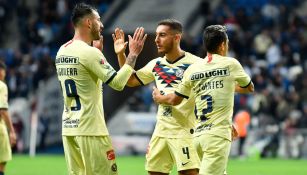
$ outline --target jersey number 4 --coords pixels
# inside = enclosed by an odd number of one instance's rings
[[[76,105],[75,106],[71,106],[71,111],[77,111],[81,109],[81,104],[79,96],[77,92],[77,90],[76,85],[74,80],[71,79],[67,79],[64,81],[65,89],[67,97],[74,98],[76,103],[75,103]]]

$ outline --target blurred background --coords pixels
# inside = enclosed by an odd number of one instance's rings
[[[136,69],[141,68],[150,60],[158,56],[154,42],[155,32],[158,21],[167,18],[174,18],[182,22],[184,29],[184,34],[181,45],[183,49],[201,57],[205,57],[205,52],[202,46],[202,33],[205,27],[212,24],[222,24],[227,27],[230,43],[229,56],[234,57],[240,61],[244,68],[252,78],[255,85],[255,93],[251,95],[235,95],[234,121],[239,129],[243,126],[248,126],[247,130],[240,133],[240,139],[234,142],[231,153],[232,158],[246,158],[255,156],[261,158],[307,159],[307,1],[303,0],[188,0],[90,0],[84,1],[97,7],[104,25],[104,54],[112,66],[118,70],[117,58],[114,52],[111,34],[116,27],[121,27],[127,34],[131,34],[137,26],[143,26],[149,35],[144,48],[137,62]],[[8,67],[7,72],[7,82],[9,90],[10,113],[16,130],[18,134],[18,142],[13,152],[33,155],[40,153],[56,153],[63,154],[61,139],[61,118],[63,102],[55,70],[54,59],[58,48],[73,37],[73,28],[70,22],[70,17],[73,6],[80,0],[0,0],[0,59],[4,60]],[[137,88],[127,88],[122,92],[117,92],[105,86],[104,101],[105,116],[117,155],[144,155],[155,124],[156,105],[152,101],[151,94],[153,84]]]

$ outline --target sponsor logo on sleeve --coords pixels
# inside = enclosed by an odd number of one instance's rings
[[[100,63],[100,64],[104,64],[105,62],[103,58],[101,58]]]
[[[110,150],[106,152],[107,156],[107,159],[110,160],[114,160],[115,158],[115,154],[114,150]]]

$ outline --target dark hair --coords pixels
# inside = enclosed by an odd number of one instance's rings
[[[2,61],[0,61],[0,69],[2,69],[6,70],[6,66],[4,62]]]
[[[207,27],[206,28],[203,34],[203,41],[206,51],[212,53],[216,53],[218,49],[222,42],[226,42],[227,40],[227,36],[226,32],[227,30],[225,26],[219,25],[211,25]]]
[[[183,31],[182,25],[178,20],[172,19],[163,19],[165,20],[161,20],[158,24],[158,26],[160,25],[164,25],[168,26],[174,31],[178,33],[182,33]]]
[[[76,4],[72,12],[71,20],[74,26],[77,26],[81,19],[84,17],[93,13],[93,11],[98,11],[95,8],[90,5],[83,3],[80,3]]]

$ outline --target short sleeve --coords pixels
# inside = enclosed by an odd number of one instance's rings
[[[249,76],[244,70],[240,63],[235,59],[234,58],[233,71],[233,75],[235,80],[239,85],[240,87],[244,88],[248,86],[251,82],[251,78]]]
[[[152,60],[148,63],[142,68],[137,71],[136,71],[135,75],[139,82],[143,85],[144,85],[148,84],[156,79],[154,79],[153,70],[157,61],[157,59],[153,59],[155,60]]]
[[[0,89],[0,109],[7,109],[8,107],[8,90],[6,84],[5,84],[1,82]]]

